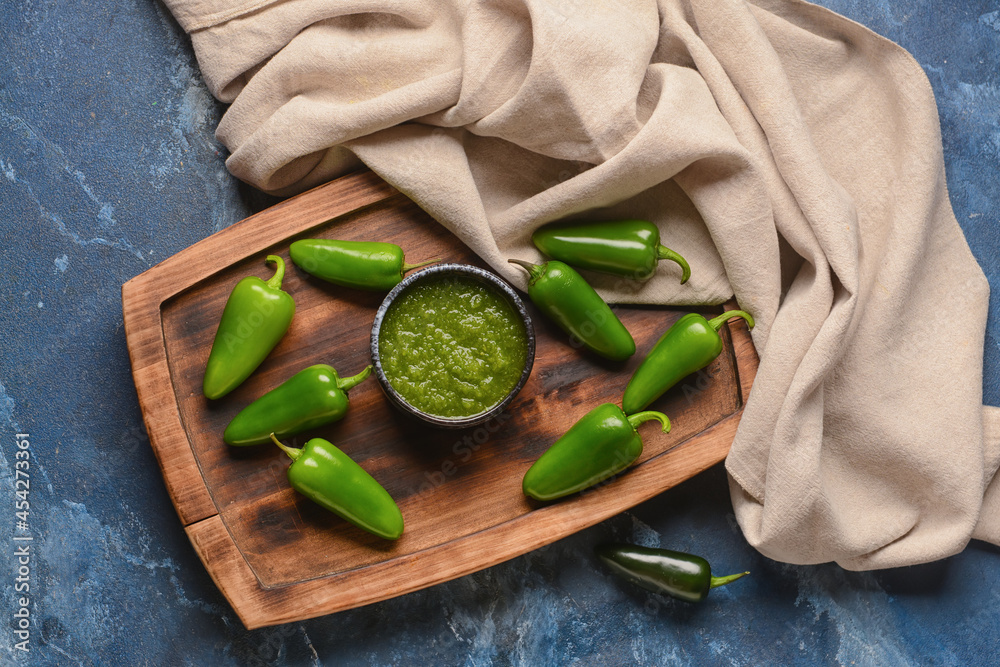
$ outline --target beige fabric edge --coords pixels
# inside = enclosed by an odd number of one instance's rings
[[[226,22],[237,17],[257,10],[280,1],[281,0],[163,0],[180,25],[187,33],[191,33]]]

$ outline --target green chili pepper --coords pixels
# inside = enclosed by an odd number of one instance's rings
[[[689,313],[684,315],[659,339],[638,367],[627,385],[622,401],[623,409],[628,415],[644,409],[684,377],[708,365],[719,355],[723,347],[722,339],[717,332],[726,321],[735,317],[743,317],[751,328],[755,325],[752,316],[742,310],[730,310],[708,321],[701,314]]]
[[[606,403],[596,407],[579,420],[536,461],[524,476],[522,486],[525,495],[538,500],[553,500],[593,486],[625,469],[642,454],[643,443],[636,429],[639,424],[654,419],[660,421],[664,434],[670,430],[670,420],[662,413],[649,411],[627,417],[617,405]]]
[[[644,220],[623,220],[619,221],[583,222],[562,222],[543,226],[536,230],[532,236],[533,242],[540,251],[553,258],[579,268],[625,276],[642,282],[652,277],[656,270],[659,260],[666,259],[677,263],[682,269],[681,284],[686,283],[690,276],[690,268],[686,260],[678,253],[660,244],[660,235],[657,226]]]
[[[397,505],[387,491],[366,471],[342,451],[331,443],[321,438],[314,438],[308,441],[302,449],[288,447],[271,434],[269,438],[292,459],[287,475],[292,488],[327,509],[357,526],[382,538],[393,540],[400,538],[404,528],[403,518]]]
[[[528,294],[534,304],[563,330],[589,349],[606,358],[618,361],[625,360],[635,353],[635,344],[631,335],[607,304],[579,273],[561,261],[550,261],[538,266],[521,260],[512,259],[508,262],[519,265],[529,273]]]
[[[324,239],[306,239],[293,242],[289,250],[292,261],[308,273],[324,280],[343,286],[360,289],[388,291],[400,282],[406,272],[440,261],[436,259],[416,264],[405,264],[403,250],[398,245],[382,242],[367,242]]]
[[[652,592],[664,594],[689,602],[701,602],[708,594],[710,589],[725,585],[748,574],[744,572],[722,577],[712,576],[710,564],[702,557],[680,552],[625,544],[609,544],[596,547],[595,552],[599,557],[615,574]]]
[[[371,364],[354,377],[340,378],[334,368],[325,364],[317,364],[301,370],[281,385],[260,397],[238,413],[225,430],[223,438],[227,444],[239,446],[260,444],[268,441],[272,432],[281,438],[342,419],[348,408],[348,391],[369,376],[372,370]]]
[[[274,275],[266,282],[255,276],[246,277],[239,281],[230,294],[224,309],[209,356],[203,382],[203,394],[210,399],[217,399],[229,393],[238,386],[258,367],[287,331],[295,311],[295,303],[291,296],[280,289],[285,269],[284,261],[276,255],[268,255],[265,262],[277,265]]]

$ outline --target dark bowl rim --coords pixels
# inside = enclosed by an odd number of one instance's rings
[[[463,428],[480,424],[498,415],[510,404],[526,383],[533,367],[536,347],[536,339],[531,319],[521,299],[513,287],[501,277],[493,272],[473,265],[456,263],[444,263],[421,269],[407,276],[390,291],[380,305],[376,313],[371,332],[370,350],[374,373],[383,391],[393,404],[404,412],[432,425],[447,428]],[[381,325],[388,310],[396,299],[414,284],[442,274],[448,274],[469,276],[488,284],[505,296],[517,312],[524,324],[527,341],[527,351],[525,364],[518,382],[500,402],[486,411],[469,416],[452,418],[427,413],[409,404],[392,386],[383,370],[378,347]]]

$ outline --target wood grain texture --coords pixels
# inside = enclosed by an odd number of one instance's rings
[[[534,549],[621,512],[725,458],[756,370],[756,355],[742,320],[722,330],[726,351],[707,368],[687,379],[650,406],[668,413],[674,425],[670,435],[650,426],[640,428],[646,447],[637,465],[599,487],[548,506],[527,500],[519,488],[524,473],[547,446],[587,411],[601,402],[617,402],[632,371],[663,331],[686,311],[625,306],[615,309],[636,340],[638,353],[626,363],[608,362],[571,347],[565,335],[529,307],[537,337],[536,365],[526,386],[500,418],[459,432],[432,429],[393,410],[372,378],[351,391],[351,408],[344,420],[289,441],[300,445],[314,435],[331,440],[369,471],[397,500],[407,525],[403,537],[392,544],[354,527],[291,491],[285,476],[288,460],[275,446],[228,448],[220,437],[227,423],[244,405],[307,365],[329,362],[343,374],[354,374],[368,363],[369,332],[382,295],[339,288],[314,279],[290,264],[287,249],[289,242],[306,236],[393,241],[402,246],[410,263],[433,257],[488,268],[467,247],[413,204],[367,171],[340,179],[273,207],[193,246],[126,284],[123,291],[128,343],[141,406],[169,493],[201,559],[248,628],[307,618],[380,600],[464,575]],[[272,252],[289,261],[284,288],[296,298],[296,314],[288,334],[244,385],[219,401],[209,402],[201,394],[202,375],[221,310],[234,284],[245,275],[269,276],[263,257]]]

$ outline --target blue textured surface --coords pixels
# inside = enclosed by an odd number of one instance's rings
[[[997,661],[1000,630],[999,550],[979,543],[945,562],[878,573],[847,573],[834,566],[792,567],[765,560],[747,546],[734,522],[723,471],[719,467],[623,515],[534,553],[468,577],[397,599],[311,621],[247,633],[199,563],[176,518],[144,435],[125,349],[119,290],[123,281],[272,201],[229,177],[213,132],[221,112],[200,78],[187,39],[161,5],[137,0],[86,1],[37,0],[0,5],[0,212],[4,265],[0,335],[0,508],[0,536],[6,546],[0,561],[0,663],[226,665],[305,664],[764,664],[785,663],[967,665]],[[949,185],[954,210],[994,288],[987,345],[985,399],[1000,405],[1000,229],[996,205],[1000,200],[1000,9],[996,2],[939,3],[928,0],[827,0],[823,3],[900,43],[915,55],[933,84],[941,116]],[[594,544],[611,537],[705,553],[718,571],[750,569],[754,574],[695,607],[653,597],[621,585],[599,570],[589,552]],[[14,550],[15,432],[31,433],[31,654],[26,657],[13,648],[16,564]]]

